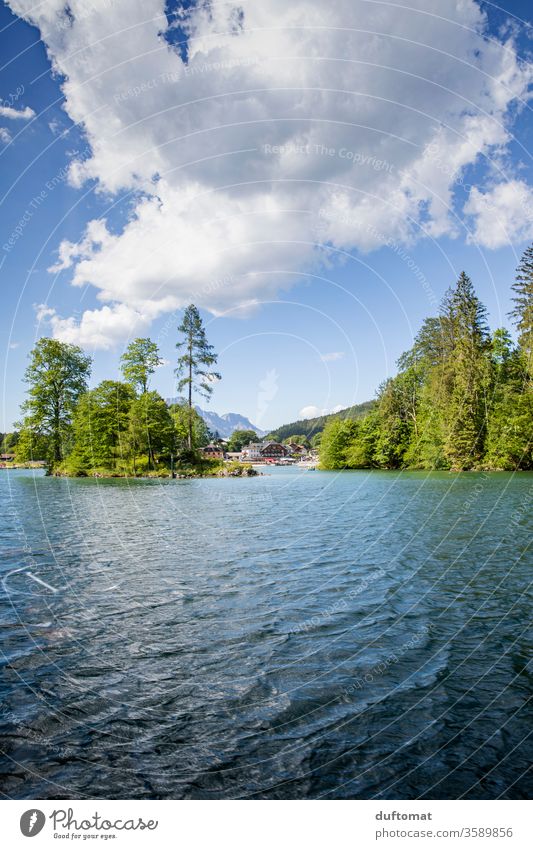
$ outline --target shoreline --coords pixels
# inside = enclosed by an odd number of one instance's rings
[[[0,472],[14,470],[43,471],[47,477],[78,479],[131,479],[135,480],[176,479],[180,480],[205,478],[248,478],[269,475],[263,469],[280,468],[271,464],[254,464],[239,470],[219,469],[212,471],[175,470],[173,475],[169,469],[134,474],[134,473],[102,470],[85,472],[76,474],[63,471],[48,471],[44,465],[15,464],[8,466],[0,466]],[[427,469],[419,468],[383,469],[372,467],[365,467],[341,469],[326,469],[315,466],[306,467],[294,465],[289,467],[282,467],[285,471],[289,468],[298,471],[315,471],[339,474],[356,472],[403,473],[463,475],[533,473],[533,470],[490,468],[456,469]]]

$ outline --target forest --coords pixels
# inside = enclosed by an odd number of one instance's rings
[[[412,345],[398,360],[398,375],[385,381],[378,390],[376,404],[364,417],[357,419],[332,418],[326,424],[320,441],[320,466],[325,469],[355,469],[360,468],[450,470],[533,470],[533,249],[531,245],[523,255],[512,290],[513,308],[510,315],[518,333],[516,345],[507,329],[500,328],[491,333],[487,324],[487,311],[477,296],[470,278],[463,271],[455,285],[445,293],[438,316],[425,320]]]
[[[45,337],[40,339],[31,353],[25,378],[28,388],[14,451],[17,462],[44,460],[50,473],[77,476],[169,475],[177,465],[181,472],[193,474],[215,472],[217,464],[203,458],[198,449],[210,440],[206,424],[193,407],[193,391],[208,399],[215,378],[221,377],[211,369],[218,359],[209,343],[197,308],[190,304],[178,329],[181,337],[176,346],[180,352],[176,369],[178,391],[185,394],[182,401],[169,406],[158,392],[150,389],[150,379],[161,363],[157,344],[148,338],[137,338],[130,343],[121,358],[122,380],[105,380],[92,389],[88,387],[92,359],[77,346]]]

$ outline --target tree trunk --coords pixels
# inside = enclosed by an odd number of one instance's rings
[[[189,344],[189,373],[188,396],[188,404],[189,408],[188,419],[188,449],[192,452],[193,443],[192,436],[193,425],[192,416],[192,338]]]
[[[60,462],[62,458],[61,451],[60,416],[60,408],[59,403],[56,403],[54,411],[54,433],[53,437],[54,449],[54,460],[56,463]]]

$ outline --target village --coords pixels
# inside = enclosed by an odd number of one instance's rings
[[[274,441],[266,441],[250,443],[242,447],[241,451],[230,451],[226,450],[227,441],[219,440],[215,443],[211,443],[200,450],[207,459],[234,461],[256,465],[268,465],[285,466],[296,465],[308,468],[315,468],[318,463],[318,451],[294,442],[282,443]]]
[[[200,454],[206,459],[230,462],[237,462],[252,465],[298,466],[302,468],[315,469],[319,461],[318,451],[295,442],[282,443],[268,440],[246,444],[240,451],[228,451],[229,440],[219,439],[199,449]],[[46,460],[33,460],[29,462],[17,463],[15,453],[1,453],[0,458],[0,468],[15,468],[19,467],[42,468],[46,467]]]

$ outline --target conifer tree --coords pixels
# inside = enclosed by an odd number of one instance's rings
[[[530,376],[533,376],[533,244],[524,253],[518,267],[515,281],[512,286],[514,307],[510,314],[517,328],[519,344],[524,354],[527,370]]]
[[[476,295],[470,278],[462,271],[454,289],[446,296],[444,316],[449,338],[454,342],[446,353],[443,365],[444,389],[445,393],[443,411],[446,427],[445,453],[454,469],[471,468],[482,455],[486,431],[488,411],[488,399],[490,388],[490,372],[487,352],[490,338],[486,321],[486,310]]]
[[[178,342],[176,347],[183,350],[183,354],[179,357],[176,372],[178,379],[178,392],[186,389],[189,412],[188,429],[188,451],[193,452],[193,404],[192,399],[194,390],[208,400],[213,390],[213,381],[221,378],[220,374],[211,370],[212,366],[216,364],[217,358],[213,346],[208,343],[202,320],[196,306],[192,304],[186,308],[182,322],[177,331],[183,334],[183,340]]]

